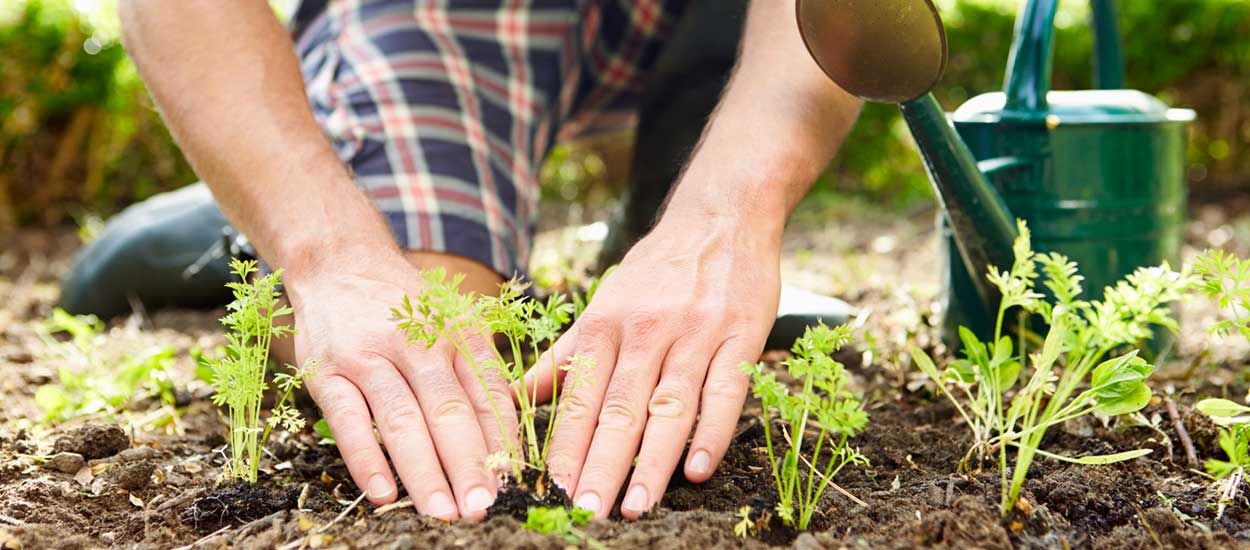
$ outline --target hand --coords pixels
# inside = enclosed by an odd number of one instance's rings
[[[735,431],[748,388],[748,378],[738,370],[739,363],[758,359],[775,316],[779,294],[779,243],[746,225],[718,226],[722,221],[687,216],[661,225],[633,248],[620,265],[602,284],[588,309],[550,351],[561,365],[575,353],[595,360],[590,382],[573,388],[560,402],[560,416],[548,462],[551,479],[571,493],[578,506],[594,511],[598,519],[607,516],[637,455],[637,461],[620,512],[625,518],[636,519],[661,499],[699,414],[699,422],[684,466],[686,478],[696,483],[708,480],[721,460]],[[553,374],[550,367],[540,367],[526,376],[530,383],[549,390]]]
[[[298,361],[319,360],[317,371],[306,385],[327,419],[352,478],[374,505],[394,502],[398,493],[393,474],[373,432],[375,422],[383,444],[418,511],[443,520],[482,519],[498,491],[496,477],[486,465],[486,456],[504,448],[503,434],[515,434],[517,422],[507,384],[497,375],[488,376],[490,397],[499,407],[507,427],[502,432],[487,402],[487,393],[476,381],[466,362],[445,346],[409,345],[391,318],[391,309],[401,303],[404,293],[415,296],[420,291],[418,271],[398,257],[393,261],[372,262],[357,260],[347,264],[361,267],[350,272],[321,272],[302,279],[292,277],[287,285],[295,312],[297,332],[295,346]],[[483,339],[477,355],[483,360],[492,355],[488,343]]]

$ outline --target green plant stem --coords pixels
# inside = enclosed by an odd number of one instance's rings
[[[558,420],[559,400],[560,393],[559,370],[554,352],[550,353],[552,370],[552,394],[550,410],[547,423],[547,428],[542,445],[541,454],[541,462],[545,465],[546,463],[552,435],[556,428]],[[537,399],[537,385],[534,386],[535,402]]]
[[[470,369],[479,385],[483,390],[488,405],[496,421],[501,434],[505,436],[503,440],[507,454],[511,459],[512,466],[515,479],[519,480],[523,479],[523,472],[518,451],[508,435],[502,415],[497,404],[486,389],[490,387],[487,383],[481,366],[476,359],[468,350],[461,339],[452,337],[440,328],[440,338],[451,342],[456,351],[470,364]]]

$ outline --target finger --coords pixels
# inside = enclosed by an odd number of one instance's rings
[[[376,439],[368,407],[358,388],[345,378],[337,375],[314,376],[308,383],[309,392],[319,407],[330,428],[348,470],[357,486],[363,489],[368,500],[375,505],[387,504],[394,501],[398,493],[391,469]]]
[[[474,360],[481,371],[486,384],[481,384],[474,373],[474,363],[456,353],[454,360],[455,372],[459,381],[475,411],[479,427],[486,443],[488,452],[492,454],[518,448],[518,422],[512,392],[503,376],[497,370],[483,367],[496,358],[488,338],[474,338],[470,344]]]
[[[661,500],[694,426],[700,393],[711,357],[715,350],[714,344],[703,343],[698,345],[676,345],[666,358],[659,381],[647,405],[647,420],[636,464],[621,506],[621,515],[628,519],[636,519]]]
[[[612,373],[604,395],[591,442],[575,488],[575,501],[579,507],[591,510],[600,518],[606,517],[617,497],[638,449],[647,415],[647,404],[658,379],[661,364],[672,340],[660,338],[659,324],[641,324],[634,322],[622,342],[619,361]]]
[[[757,360],[762,352],[763,342],[749,342],[735,338],[727,341],[720,347],[712,361],[703,387],[699,420],[690,447],[684,470],[688,480],[699,484],[710,478],[722,459],[732,438],[745,401],[749,385],[749,377],[737,367],[742,363]]]
[[[601,402],[616,362],[619,345],[619,331],[616,324],[600,317],[587,316],[578,321],[576,340],[573,346],[574,354],[588,358],[587,372],[580,375],[566,374],[565,390],[560,393],[558,400],[558,414],[548,453],[547,467],[552,481],[571,495],[576,486],[598,419]],[[585,379],[576,384],[567,383],[580,378]]]
[[[421,513],[443,520],[453,520],[459,517],[454,501],[417,400],[394,365],[383,359],[372,359],[361,366],[364,374],[360,384],[371,409],[383,441],[411,499]]]
[[[475,410],[454,370],[452,356],[439,352],[417,353],[411,349],[404,353],[402,372],[416,395],[442,466],[453,489],[461,518],[479,520],[485,517],[486,509],[494,502],[497,484],[486,463],[487,447]]]
[[[556,384],[562,382],[565,373],[559,367],[568,363],[570,357],[573,353],[576,336],[576,327],[573,327],[563,335],[548,349],[541,354],[532,368],[526,372],[522,382],[523,389],[535,404],[545,403],[551,399]]]

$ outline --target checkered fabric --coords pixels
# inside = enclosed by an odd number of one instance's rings
[[[633,125],[640,89],[681,11],[685,0],[336,0],[312,10],[307,3],[296,14],[297,49],[315,117],[343,160],[353,169],[359,184],[386,218],[402,248],[452,253],[482,262],[506,277],[524,274],[536,220],[539,195],[538,169],[554,141]]]

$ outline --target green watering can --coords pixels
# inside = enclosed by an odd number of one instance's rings
[[[956,326],[965,325],[985,338],[989,335],[1000,295],[984,276],[990,264],[1006,270],[1012,263],[1017,216],[1029,222],[1035,251],[1059,251],[1078,263],[1093,297],[1141,265],[1177,264],[1182,237],[1186,191],[1184,165],[1187,126],[1195,117],[1191,110],[1171,109],[1152,96],[1123,88],[1123,65],[1111,0],[1092,0],[1096,55],[1095,77],[1100,90],[1049,92],[1056,0],[1026,0],[1019,14],[1003,92],[973,97],[948,118],[930,92],[942,75],[947,57],[945,30],[932,0],[799,0],[796,7],[799,29],[810,53],[827,75],[842,88],[868,101],[898,103],[919,149],[943,209],[943,226],[947,233],[944,334],[948,343],[956,344]]]

